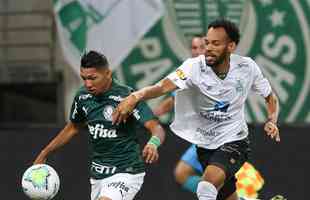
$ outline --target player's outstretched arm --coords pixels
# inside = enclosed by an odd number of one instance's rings
[[[143,100],[145,100],[161,96],[176,89],[177,87],[172,81],[166,78],[154,85],[145,87],[137,91],[132,93],[122,101],[121,102],[114,111],[113,114],[113,122],[114,124],[118,124],[122,122],[126,122],[127,119],[134,109],[137,103]]]
[[[280,137],[279,130],[277,124],[278,120],[279,108],[279,104],[277,96],[272,92],[272,93],[265,98],[266,105],[267,107],[268,119],[266,123],[265,122],[264,130],[266,131],[267,135],[274,139],[278,142],[280,142]]]
[[[169,112],[173,109],[174,105],[174,97],[172,96],[165,98],[155,109],[154,107],[153,111],[154,115],[159,116],[163,115]]]
[[[40,164],[45,163],[46,160],[48,155],[52,152],[69,142],[75,134],[76,135],[79,131],[79,125],[71,122],[69,122],[48,145],[44,148],[36,158],[34,162],[34,164]]]
[[[148,142],[145,146],[143,150],[142,154],[144,158],[146,163],[152,163],[157,161],[159,157],[158,151],[157,148],[164,142],[165,138],[165,132],[163,128],[159,123],[158,120],[150,120],[146,122],[145,123],[144,125],[152,135]]]

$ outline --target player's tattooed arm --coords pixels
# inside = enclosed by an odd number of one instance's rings
[[[267,122],[265,124],[264,129],[269,136],[273,139],[275,139],[278,143],[280,140],[280,136],[278,127],[277,122],[278,122],[279,108],[279,102],[277,97],[272,91],[265,99],[266,104],[267,108],[267,112],[268,116]]]
[[[176,89],[177,89],[177,87],[171,80],[166,78],[154,85],[145,87],[137,91],[132,93],[123,100],[121,102],[114,111],[113,114],[113,123],[119,124],[122,122],[126,122],[126,121],[129,116],[133,111],[138,102],[149,99],[161,96]]]
[[[153,109],[153,112],[155,116],[161,116],[171,111],[172,109],[173,111],[174,103],[174,98],[175,97],[172,96],[168,97],[161,102],[157,107]]]

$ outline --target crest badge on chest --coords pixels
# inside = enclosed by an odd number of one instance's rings
[[[114,107],[110,105],[106,105],[108,106],[105,106],[102,113],[103,113],[104,118],[108,121],[112,121],[112,114],[114,110]]]

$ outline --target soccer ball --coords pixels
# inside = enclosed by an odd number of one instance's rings
[[[29,167],[24,173],[22,179],[22,187],[24,192],[30,199],[43,200],[49,200],[53,198],[57,193],[59,189],[60,184],[59,177],[56,171],[50,166],[46,164],[39,164]]]

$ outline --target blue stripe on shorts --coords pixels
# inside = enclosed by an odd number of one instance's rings
[[[191,145],[182,156],[181,159],[181,160],[185,162],[198,172],[198,173],[202,174],[203,172],[202,166],[201,165],[199,161],[198,160],[197,152],[196,151],[196,147],[195,145]]]

